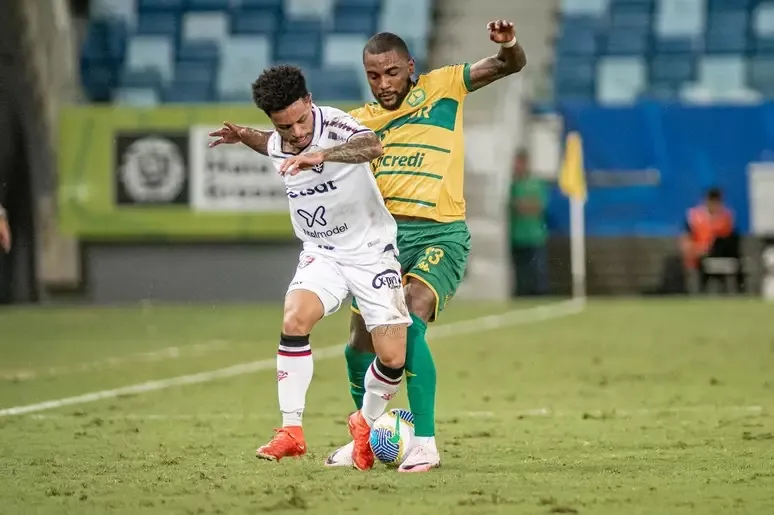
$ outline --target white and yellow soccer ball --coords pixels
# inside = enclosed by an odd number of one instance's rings
[[[392,409],[379,417],[373,424],[370,435],[370,444],[377,460],[389,466],[398,466],[404,459],[414,435],[414,417],[410,411],[403,409]]]

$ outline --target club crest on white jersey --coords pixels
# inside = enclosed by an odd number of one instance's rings
[[[296,236],[304,243],[304,248],[329,254],[339,261],[360,261],[371,258],[376,259],[386,251],[397,252],[396,238],[397,225],[385,205],[368,163],[354,164],[327,162],[308,170],[303,170],[294,176],[286,175],[283,178],[289,203],[291,220]],[[301,153],[309,153],[342,145],[358,134],[373,133],[350,116],[337,108],[313,105],[314,132],[311,144]],[[275,131],[269,139],[268,152],[275,166],[278,170],[283,161],[293,154],[283,153],[281,137]]]

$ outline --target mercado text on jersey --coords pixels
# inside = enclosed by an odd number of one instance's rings
[[[469,63],[440,68],[420,76],[398,109],[393,111],[384,109],[376,102],[350,112],[359,122],[375,131],[383,142],[384,156],[372,162],[371,167],[389,211],[394,215],[415,216],[442,222],[461,220],[465,219],[465,203],[463,195],[464,163],[463,101],[471,88]]]
[[[305,249],[329,255],[337,262],[359,262],[377,260],[387,249],[397,253],[395,238],[397,231],[396,223],[385,206],[375,180],[367,163],[353,164],[326,162],[310,170],[304,170],[294,176],[288,174],[283,177],[289,202],[291,220],[295,234],[304,244]],[[302,153],[312,152],[337,146],[346,142],[353,136],[372,131],[356,122],[351,116],[335,108],[313,105],[314,131],[312,142]],[[283,152],[281,137],[275,131],[270,137],[268,145],[269,155],[277,170],[285,159],[292,155]]]

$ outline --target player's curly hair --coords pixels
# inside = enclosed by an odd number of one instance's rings
[[[283,110],[298,100],[309,96],[305,78],[301,69],[295,66],[279,65],[264,70],[252,86],[253,99],[257,107],[264,111],[268,115]]]

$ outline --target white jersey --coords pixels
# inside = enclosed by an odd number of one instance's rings
[[[325,254],[338,262],[375,262],[386,252],[397,254],[396,234],[397,228],[395,221],[387,209],[368,163],[352,164],[326,162],[310,170],[304,170],[293,176],[287,174],[283,177],[289,202],[292,224],[296,235],[304,244],[304,250]],[[311,144],[302,153],[313,152],[342,145],[356,135],[372,132],[343,111],[330,107],[322,107],[312,104],[312,111],[314,119],[313,138]],[[269,156],[277,169],[285,159],[293,155],[282,152],[282,139],[275,131],[268,141]]]

